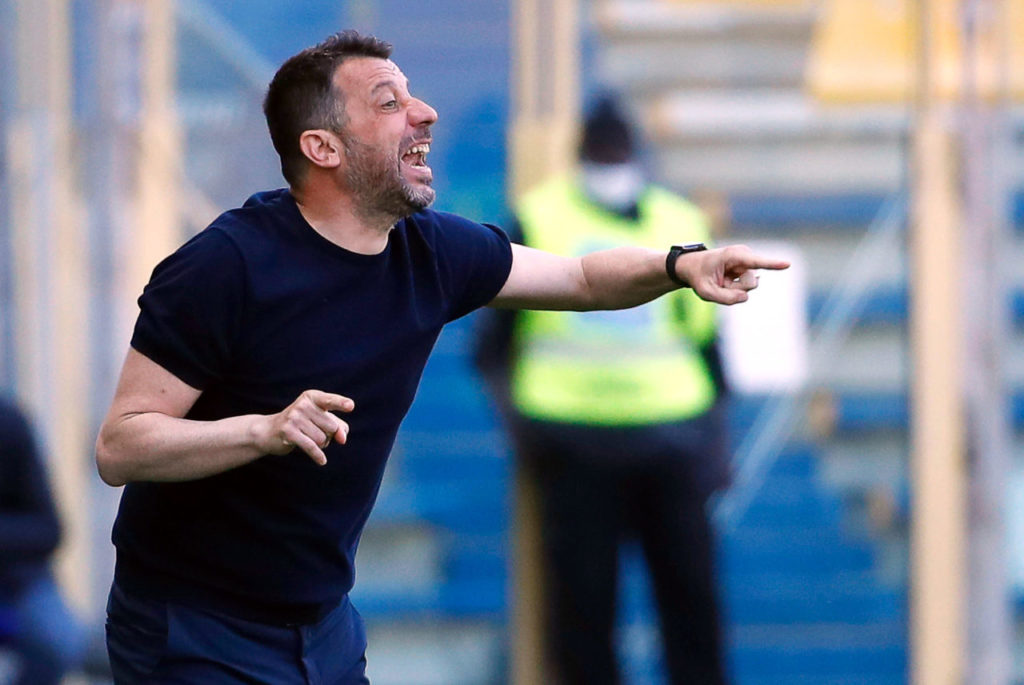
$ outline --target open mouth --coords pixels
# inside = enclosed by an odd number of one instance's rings
[[[429,168],[426,163],[426,157],[430,150],[430,143],[419,143],[409,148],[402,156],[402,161],[410,166],[414,168],[427,169]]]

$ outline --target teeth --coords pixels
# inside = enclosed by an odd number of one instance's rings
[[[425,143],[414,146],[410,148],[407,154],[425,154],[429,153],[430,149],[430,145]]]

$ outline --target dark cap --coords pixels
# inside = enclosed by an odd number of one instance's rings
[[[607,94],[600,97],[594,104],[584,119],[579,149],[579,155],[582,160],[607,164],[623,163],[633,158],[635,151],[632,128],[616,98],[612,95]]]

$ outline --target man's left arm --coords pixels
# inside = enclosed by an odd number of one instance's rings
[[[512,244],[513,262],[507,282],[489,305],[501,308],[575,310],[625,309],[645,303],[678,288],[666,272],[667,249],[663,251],[636,247],[619,247],[574,258],[562,257],[520,245]],[[749,291],[757,286],[756,269],[785,269],[790,265],[785,261],[759,256],[745,246],[738,245],[683,254],[675,262],[676,274],[693,288],[701,299],[727,305],[747,301]]]

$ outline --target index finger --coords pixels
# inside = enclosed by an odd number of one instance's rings
[[[741,261],[743,266],[756,269],[783,270],[789,268],[790,262],[783,260],[769,258],[751,254],[743,257]]]
[[[315,390],[309,390],[308,395],[315,405],[324,410],[332,410],[346,412],[351,412],[354,408],[354,401],[350,398],[336,394]]]

